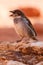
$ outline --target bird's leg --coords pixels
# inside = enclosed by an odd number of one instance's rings
[[[18,42],[16,43],[21,42],[29,43],[29,38],[27,37],[22,37],[22,39],[16,41]]]
[[[29,38],[28,37],[24,37],[22,40],[22,42],[29,43]]]
[[[20,38],[22,39],[16,41],[17,43],[23,41],[21,40],[25,37]]]

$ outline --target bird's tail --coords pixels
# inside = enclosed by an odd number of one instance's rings
[[[37,41],[39,40],[35,37],[32,37],[33,40]]]

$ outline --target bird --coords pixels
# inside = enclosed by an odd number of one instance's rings
[[[10,11],[12,14],[11,13],[10,17],[13,17],[14,27],[14,28],[16,32],[20,37],[20,40],[17,41],[19,42],[24,39],[27,40],[27,39],[31,41],[31,39],[35,41],[37,41],[37,37],[36,39],[37,34],[31,22],[28,18],[27,16],[26,18],[26,16],[23,11],[22,11],[18,9]]]

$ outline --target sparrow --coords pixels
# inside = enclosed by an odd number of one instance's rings
[[[21,38],[21,39],[17,41],[20,41],[24,39],[26,39],[30,40],[31,39],[37,41],[36,37],[37,35],[37,34],[31,22],[25,15],[21,10],[17,9],[9,12],[13,13],[9,16],[13,17],[14,27],[14,28],[16,32]]]

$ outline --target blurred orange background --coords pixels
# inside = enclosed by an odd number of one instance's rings
[[[12,10],[19,9],[23,11],[25,15],[29,18],[35,29],[38,35],[38,38],[41,40],[43,40],[43,35],[42,37],[43,33],[43,0],[0,0],[0,40],[5,40],[9,41],[7,40],[12,41],[13,39],[13,41],[17,39],[18,39],[18,35],[16,33],[14,29],[14,25],[13,20],[9,17],[10,13],[9,11]]]

